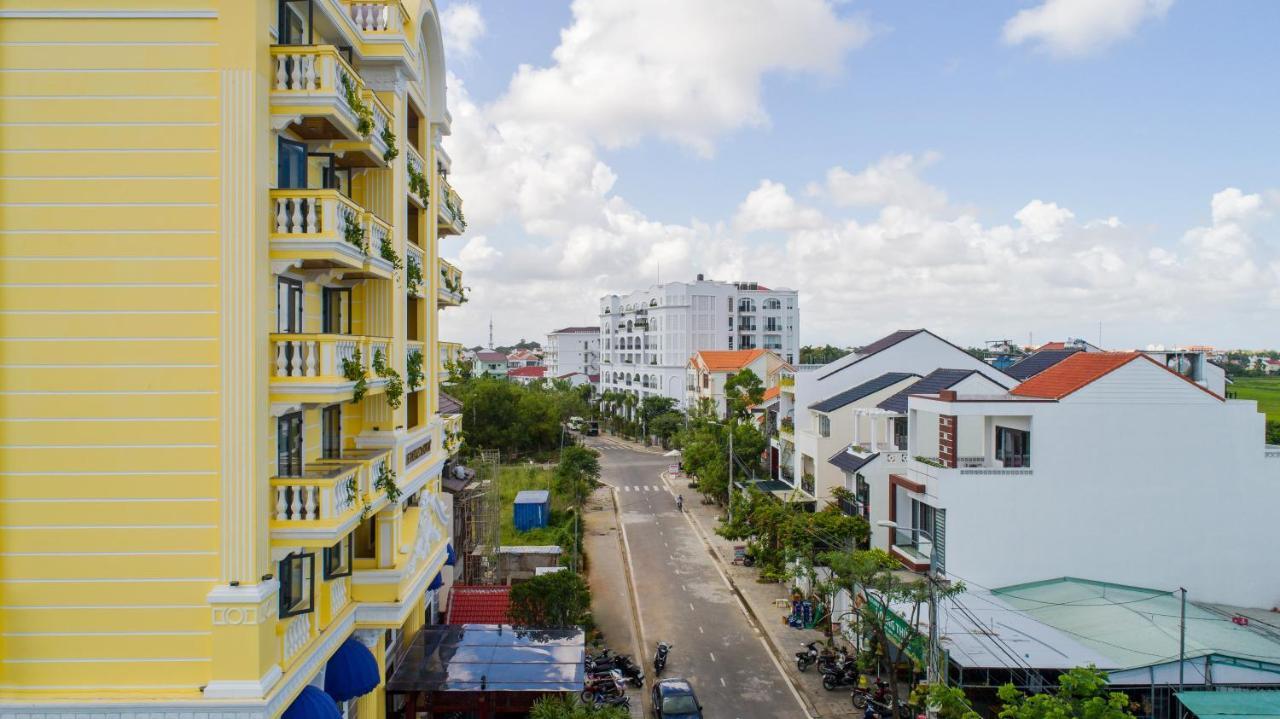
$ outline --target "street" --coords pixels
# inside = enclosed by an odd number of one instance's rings
[[[660,475],[672,460],[658,454],[639,451],[601,436],[588,442],[601,452],[602,480],[615,488],[637,591],[646,674],[652,675],[651,655],[658,640],[673,644],[664,678],[683,677],[692,682],[708,719],[728,718],[805,717],[806,713],[728,585],[718,571],[708,547],[676,506]],[[692,491],[684,492],[686,503],[698,502],[701,496]]]

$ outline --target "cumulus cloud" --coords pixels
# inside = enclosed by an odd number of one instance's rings
[[[1162,18],[1173,4],[1173,0],[1045,0],[1042,4],[1020,11],[1006,22],[1003,28],[1003,38],[1006,43],[1014,45],[1029,43],[1052,55],[1065,58],[1087,56],[1132,35],[1141,24],[1150,20]]]
[[[448,5],[441,13],[441,29],[446,51],[452,57],[466,57],[473,54],[475,42],[485,35],[486,26],[482,15],[477,7],[468,1]]]
[[[758,188],[750,192],[738,208],[733,223],[736,228],[746,232],[762,230],[789,230],[819,226],[823,220],[821,213],[815,209],[801,206],[791,196],[784,185],[766,179],[762,181]]]
[[[847,51],[864,43],[871,34],[866,22],[838,16],[826,0],[701,0],[692,3],[685,0],[580,0],[573,4],[573,23],[563,31],[549,67],[520,66],[505,98],[494,107],[497,122],[512,121],[524,124],[549,123],[609,148],[629,144],[653,133],[679,142],[708,155],[718,134],[741,126],[764,124],[768,118],[761,101],[761,79],[767,73],[779,71],[837,73]]]
[[[946,193],[919,178],[920,172],[942,158],[938,153],[929,152],[918,157],[910,154],[891,155],[856,173],[851,173],[838,165],[828,171],[824,187],[811,185],[811,194],[826,194],[836,204],[848,206],[875,206],[894,205],[924,211],[936,211],[943,208],[947,201]]]

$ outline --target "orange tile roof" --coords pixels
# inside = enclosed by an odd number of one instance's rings
[[[769,388],[763,393],[762,402],[766,402],[779,396],[780,392],[780,386],[774,386]]]
[[[1065,342],[1055,341],[1057,342],[1048,342],[1035,349],[1038,351],[1049,350],[1058,350],[1065,349]]]
[[[762,349],[754,349],[752,350],[708,350],[697,352],[695,356],[705,368],[711,371],[720,371],[739,370],[757,359],[766,352]]]
[[[1011,390],[1011,394],[1021,396],[1054,399],[1060,399],[1074,392],[1116,369],[1144,355],[1136,352],[1077,352],[1041,373],[1034,376]]]

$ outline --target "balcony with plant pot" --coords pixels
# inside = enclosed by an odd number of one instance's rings
[[[427,165],[423,157],[412,144],[405,143],[405,169],[409,200],[420,209],[427,209],[429,205],[430,193],[429,177],[425,174]]]
[[[392,114],[372,90],[366,88],[361,90],[358,100],[357,112],[362,118],[360,130],[369,126],[363,122],[367,120],[373,124],[368,132],[363,132],[355,139],[342,139],[333,141],[324,149],[337,155],[336,162],[339,166],[355,168],[388,168],[401,151],[394,131]]]
[[[452,306],[459,306],[467,301],[466,293],[463,283],[462,271],[444,259],[440,259],[440,283],[438,289],[438,305],[443,307]]]
[[[339,273],[344,279],[390,279],[400,260],[395,254],[391,227],[335,188],[315,189],[271,189],[270,193],[273,215],[269,236],[271,261],[277,273],[293,267],[306,271]]]
[[[424,282],[427,263],[425,251],[415,243],[408,243],[406,247],[407,251],[405,261],[405,284],[406,292],[412,297],[420,299],[425,298],[427,290]]]
[[[389,387],[393,390],[399,378],[387,364],[392,341],[388,338],[326,333],[304,334],[274,333],[269,336],[272,365],[270,383],[270,402],[284,404],[328,404],[362,399],[365,395],[386,394]]]
[[[345,7],[347,19],[362,42],[362,54],[373,58],[384,57],[397,57],[406,53],[412,18],[402,0],[341,0],[341,4]]]
[[[440,173],[438,187],[440,194],[440,200],[438,204],[438,231],[440,235],[457,235],[465,232],[466,222],[462,207],[462,201],[459,195],[451,186],[444,173]]]
[[[334,45],[317,44],[313,45],[273,45],[270,50],[273,72],[269,97],[272,126],[277,129],[290,129],[302,139],[310,141],[366,141],[375,130],[374,110],[366,99],[366,88],[360,77]]]

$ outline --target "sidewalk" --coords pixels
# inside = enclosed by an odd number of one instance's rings
[[[612,490],[608,487],[599,487],[586,501],[582,517],[583,551],[587,558],[587,580],[592,592],[592,613],[606,645],[612,652],[629,654],[644,667],[646,662],[633,631],[633,605]],[[648,694],[642,689],[629,688],[628,693],[631,699],[631,717],[644,717],[643,703]]]
[[[862,716],[852,708],[849,688],[828,692],[822,688],[820,673],[813,667],[803,674],[796,669],[795,653],[810,641],[825,642],[825,636],[820,631],[794,629],[786,625],[785,618],[789,613],[789,585],[778,583],[757,583],[758,573],[755,569],[731,564],[734,542],[725,539],[714,532],[719,523],[720,506],[701,504],[701,495],[687,487],[688,480],[683,476],[670,476],[665,471],[662,478],[673,492],[686,495],[685,509],[704,538],[714,550],[720,567],[746,605],[792,684],[800,693],[811,715],[816,718]],[[775,600],[782,600],[782,604],[775,605]]]

